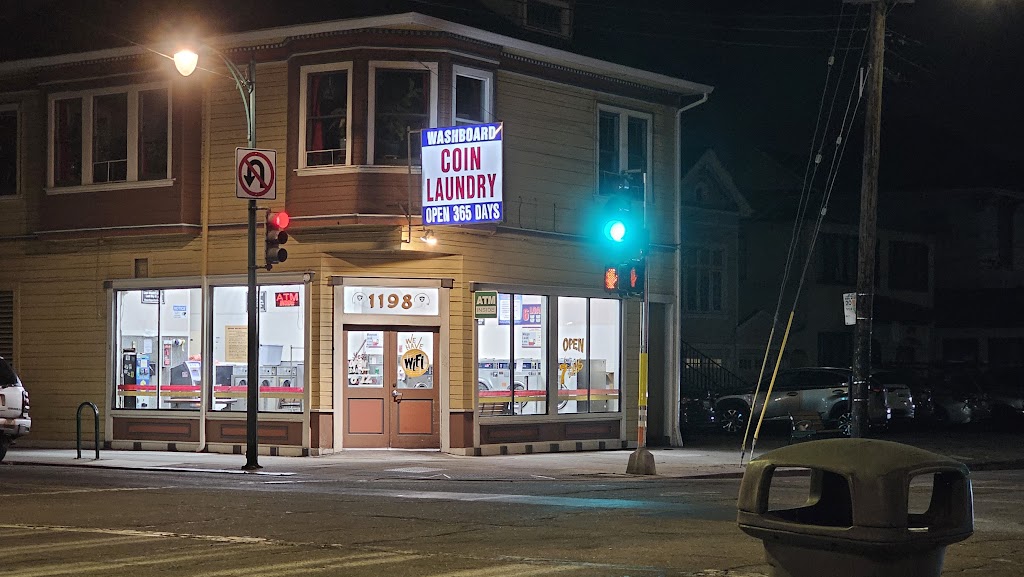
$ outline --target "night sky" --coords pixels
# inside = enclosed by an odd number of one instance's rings
[[[831,99],[845,54],[847,58],[837,101],[845,103],[863,45],[869,9],[838,0],[576,0],[575,38],[568,48],[606,59],[716,86],[709,103],[686,114],[687,145],[693,158],[706,148],[758,148],[793,166],[802,166],[808,156],[826,76],[826,60],[834,45],[838,48],[826,100]],[[896,186],[933,185],[1024,185],[1021,103],[1024,99],[1024,4],[1018,0],[924,0],[894,7],[888,23],[883,122],[883,180]],[[280,1],[242,2],[234,0],[76,0],[8,0],[0,4],[0,16],[6,28],[21,30],[0,43],[2,60],[93,48],[154,43],[192,29],[207,34],[369,14],[376,11],[418,11],[489,26],[495,20],[473,0]],[[853,132],[848,160],[852,173],[859,171],[860,132]]]

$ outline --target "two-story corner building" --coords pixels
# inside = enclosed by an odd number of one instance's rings
[[[469,455],[635,447],[637,435],[640,305],[602,291],[603,255],[586,218],[620,191],[624,171],[646,174],[647,189],[631,189],[633,210],[646,209],[650,235],[651,351],[651,376],[668,396],[678,390],[678,257],[679,120],[685,108],[710,93],[708,86],[627,67],[414,13],[255,30],[205,39],[198,71],[184,79],[160,53],[137,46],[0,63],[1,214],[0,339],[32,394],[34,428],[24,442],[64,447],[74,442],[76,407],[89,400],[101,407],[103,440],[113,448],[240,452],[246,440],[247,385],[258,378],[260,452],[302,456],[358,447],[428,448]],[[487,197],[498,199],[499,222],[466,226],[422,221],[422,128],[488,123],[499,126],[502,168],[485,181]],[[258,274],[259,375],[247,375],[246,201],[235,196],[242,176],[235,149],[247,145],[247,126],[238,87],[212,48],[244,70],[253,62],[256,147],[276,151],[276,201],[258,201],[261,208],[290,214],[288,260]],[[432,197],[465,194],[449,181],[431,184]],[[677,423],[670,398],[661,402],[663,423]],[[476,157],[470,141],[448,159]]]

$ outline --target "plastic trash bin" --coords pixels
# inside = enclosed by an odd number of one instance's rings
[[[903,444],[880,440],[839,438],[805,442],[769,452],[749,462],[741,483],[738,501],[738,524],[745,533],[763,540],[767,560],[775,577],[886,577],[890,576],[939,577],[947,545],[969,538],[973,532],[973,498],[968,467],[958,461]],[[775,470],[782,467],[804,468],[810,470],[810,494],[805,506],[769,511],[769,493]],[[922,513],[910,513],[910,485],[914,476],[934,475],[929,507]]]

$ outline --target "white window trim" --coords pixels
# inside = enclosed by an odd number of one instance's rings
[[[482,122],[489,123],[494,121],[494,78],[492,72],[477,69],[458,65],[453,65],[453,69],[451,89],[451,124],[456,125],[458,121],[456,114],[457,98],[457,78],[461,76],[483,81],[483,93],[482,98],[484,117]]]
[[[301,67],[300,74],[298,165],[298,174],[302,175],[311,174],[327,174],[338,171],[338,165],[307,167],[306,142],[306,114],[308,83],[308,74],[315,73],[346,71],[347,81],[346,128],[346,151],[345,166],[352,166],[351,151],[352,101],[353,75],[351,62],[344,62],[305,66]],[[305,171],[316,171],[315,173]]]
[[[434,62],[379,61],[370,61],[368,69],[368,96],[367,149],[366,165],[373,165],[374,154],[375,112],[375,88],[376,70],[381,69],[393,69],[420,70],[427,69],[430,73],[430,98],[428,127],[437,127],[438,105],[438,64]],[[404,170],[404,167],[395,167]]]
[[[595,116],[596,137],[598,146],[595,146],[595,169],[596,183],[600,184],[600,118],[601,112],[609,112],[619,115],[619,165],[622,172],[626,170],[628,163],[628,121],[629,117],[644,119],[647,123],[647,140],[646,144],[647,152],[647,165],[646,169],[647,179],[647,188],[648,202],[653,200],[654,181],[653,166],[653,133],[654,129],[653,114],[609,105],[599,104]]]
[[[173,101],[172,89],[169,83],[160,82],[81,91],[64,92],[51,94],[48,99],[47,130],[47,194],[112,190],[130,188],[149,188],[165,186],[172,181]],[[128,96],[127,143],[127,181],[94,183],[92,179],[93,129],[93,100],[96,96],[124,93]],[[138,152],[139,94],[144,91],[164,88],[167,92],[167,178],[151,181],[138,181]],[[82,182],[78,185],[55,187],[55,132],[56,101],[80,98],[82,102]]]
[[[13,199],[21,197],[22,193],[21,186],[21,179],[22,173],[21,166],[22,148],[21,144],[22,124],[22,117],[20,109],[17,104],[0,104],[0,113],[15,112],[15,185],[14,194],[8,195],[0,195],[0,201]]]

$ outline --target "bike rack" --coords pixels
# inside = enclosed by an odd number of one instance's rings
[[[99,414],[97,406],[91,402],[82,402],[79,406],[76,412],[76,441],[77,455],[76,459],[82,459],[82,443],[81,412],[84,407],[91,407],[94,414],[94,434],[95,460],[100,460],[100,454],[99,419]]]

